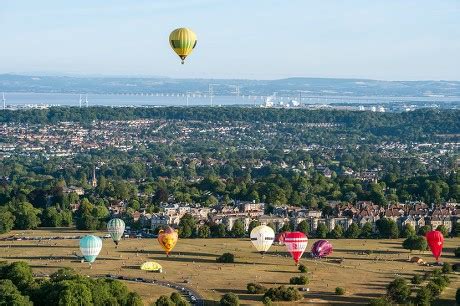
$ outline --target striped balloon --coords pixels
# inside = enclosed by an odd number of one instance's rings
[[[270,227],[265,225],[261,225],[252,229],[250,236],[251,241],[257,250],[262,254],[266,252],[271,246],[274,240],[275,236],[273,229]]]
[[[178,28],[171,32],[169,39],[170,44],[172,48],[181,59],[183,64],[186,57],[192,52],[196,45],[197,41],[197,37],[194,32],[187,28]]]
[[[325,257],[331,254],[333,250],[332,244],[329,241],[325,240],[317,240],[313,245],[311,251],[312,256],[315,257],[320,258]]]
[[[99,237],[92,235],[87,235],[80,239],[80,250],[85,260],[90,263],[93,263],[96,259],[102,248],[102,241]]]
[[[299,262],[299,260],[302,256],[306,248],[308,243],[308,239],[306,235],[304,233],[300,232],[286,232],[284,242],[287,248],[287,249],[293,258],[297,266]]]
[[[118,244],[122,237],[125,229],[125,223],[123,220],[116,218],[110,220],[107,224],[107,228],[109,233],[116,245],[118,245]]]

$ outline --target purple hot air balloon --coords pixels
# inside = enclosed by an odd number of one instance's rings
[[[312,256],[318,258],[326,257],[327,256],[331,254],[333,250],[332,244],[329,241],[325,240],[317,240],[313,245],[311,251]]]

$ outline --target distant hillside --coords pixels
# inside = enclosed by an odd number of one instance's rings
[[[460,96],[460,81],[385,81],[361,79],[306,78],[292,78],[276,80],[242,80],[220,79],[182,79],[160,78],[88,77],[32,76],[4,74],[0,76],[0,91],[11,92],[49,92],[72,93],[183,93],[187,91],[198,92],[207,92],[210,84],[216,84],[213,88],[215,95],[227,95],[235,93],[235,86],[239,86],[241,95],[269,95],[276,91],[279,95],[295,94],[300,91],[307,95],[352,96]]]

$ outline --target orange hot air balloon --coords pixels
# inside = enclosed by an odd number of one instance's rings
[[[158,237],[158,241],[159,243],[165,251],[168,257],[170,255],[169,254],[175,246],[178,240],[178,231],[168,226],[166,229],[162,230],[159,231]]]

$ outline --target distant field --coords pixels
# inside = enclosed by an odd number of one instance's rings
[[[73,254],[80,254],[77,240],[65,240],[19,241],[0,241],[0,260],[16,261],[23,260],[28,262],[36,273],[51,273],[60,267],[68,266],[88,275],[98,275],[111,273],[128,276],[149,278],[181,283],[188,281],[187,286],[194,288],[209,300],[217,300],[226,292],[236,292],[244,304],[256,304],[261,302],[261,295],[251,295],[246,293],[246,284],[250,282],[258,282],[268,287],[287,285],[291,277],[299,274],[295,265],[283,246],[272,246],[269,253],[263,257],[255,251],[249,239],[181,239],[168,259],[155,239],[131,239],[122,241],[118,250],[109,238],[103,241],[103,249],[90,270],[88,263],[81,263]],[[334,246],[334,253],[326,260],[315,260],[305,257],[300,261],[309,268],[310,290],[299,304],[355,304],[366,303],[371,298],[377,297],[385,292],[385,286],[397,275],[407,277],[433,269],[408,262],[409,252],[401,248],[401,240],[344,240],[330,240]],[[173,291],[167,288],[140,284],[127,284],[131,288],[141,294],[147,305],[163,294],[169,294]],[[61,236],[82,235],[88,233],[65,229],[52,230],[18,231],[12,233],[23,236]],[[446,239],[442,261],[456,263],[453,253],[454,248],[460,245],[460,238]],[[460,278],[455,274],[452,283],[442,297],[441,304],[452,305],[456,287],[460,287]],[[160,263],[164,269],[164,274],[146,273],[138,268],[141,263],[154,260]],[[237,262],[233,264],[217,264],[215,258],[225,252],[235,253]],[[434,261],[430,252],[419,253],[415,251],[414,255],[420,256],[429,263]],[[343,296],[334,296],[334,289],[338,286],[345,288],[348,293]],[[357,255],[362,250],[372,250],[372,255]],[[333,263],[334,259],[343,259],[343,263]],[[315,238],[308,243],[310,247]],[[10,236],[10,233],[0,237]]]

